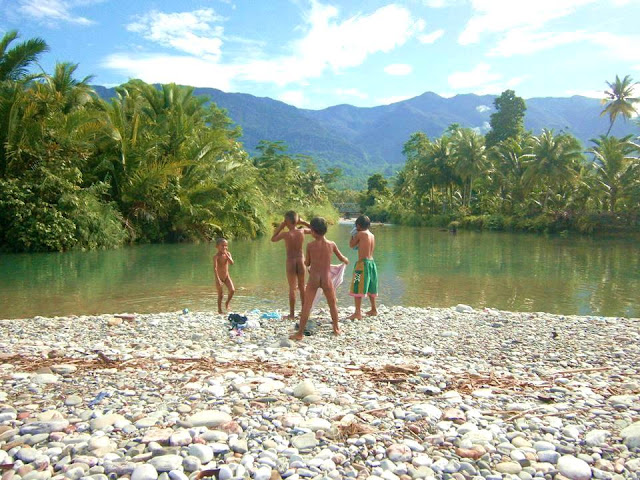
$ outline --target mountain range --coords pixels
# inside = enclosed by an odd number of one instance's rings
[[[220,107],[225,109],[232,120],[243,129],[241,140],[248,151],[253,154],[260,140],[281,141],[288,145],[288,153],[310,155],[321,169],[337,165],[349,176],[364,178],[371,173],[378,172],[390,175],[404,163],[402,148],[413,132],[422,131],[430,137],[439,137],[452,122],[475,129],[484,134],[489,130],[490,115],[495,111],[493,104],[496,95],[461,94],[447,99],[431,92],[392,104],[366,108],[343,104],[319,110],[301,109],[277,100],[240,93],[228,93],[214,88],[195,88],[195,94],[207,96]],[[532,98],[526,100],[525,128],[537,134],[544,128],[570,132],[583,142],[586,148],[591,145],[590,139],[605,133],[609,127],[608,117],[599,115],[603,108],[599,100],[580,96],[564,97]],[[610,134],[620,136],[638,132],[638,126],[633,122],[625,122],[619,118]],[[115,89],[95,86],[96,92],[106,100],[115,94]]]

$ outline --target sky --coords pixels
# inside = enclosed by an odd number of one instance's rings
[[[79,63],[78,77],[93,75],[92,84],[114,86],[136,77],[150,83],[176,83],[269,97],[303,108],[320,109],[340,103],[366,107],[392,103],[430,91],[446,97],[464,93],[497,94],[510,88],[523,98],[581,95],[602,98],[608,82],[628,74],[640,81],[640,0],[399,0],[394,2],[373,0],[0,0],[0,33],[18,29],[22,41],[36,36],[45,39],[51,50],[40,58],[39,67],[51,73],[56,62]]]

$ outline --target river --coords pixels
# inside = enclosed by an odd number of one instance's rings
[[[608,239],[573,236],[565,238],[522,234],[459,231],[457,235],[431,228],[377,226],[372,229],[377,238],[376,258],[380,282],[380,303],[390,305],[449,307],[463,302],[476,308],[488,307],[517,311],[543,311],[561,314],[620,316],[640,316],[640,247],[634,239]],[[193,310],[216,310],[216,300],[211,260],[215,250],[213,244],[171,244],[137,246],[107,251],[0,255],[0,319],[79,314],[174,311],[186,308]],[[238,311],[255,308],[265,311],[288,309],[283,244],[272,244],[267,237],[254,240],[231,240],[229,248],[236,262],[230,271],[237,288],[232,307]],[[352,261],[356,259],[356,252],[348,248],[349,225],[330,226],[329,236]],[[338,293],[339,305],[352,305],[345,281]]]

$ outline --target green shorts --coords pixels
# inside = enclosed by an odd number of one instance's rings
[[[373,259],[364,259],[356,262],[354,269],[353,276],[350,288],[350,295],[356,297],[373,296],[377,296],[378,290],[377,268]]]

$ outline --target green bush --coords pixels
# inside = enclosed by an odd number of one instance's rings
[[[76,248],[86,249],[101,248],[110,248],[122,245],[127,237],[120,218],[113,206],[101,202],[91,190],[67,189],[64,182],[45,182],[38,184],[0,179],[0,243],[4,250],[16,252],[43,251],[64,251]],[[59,198],[55,202],[48,200],[52,198]]]

